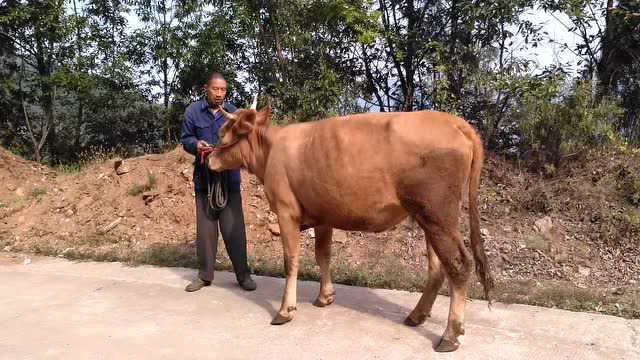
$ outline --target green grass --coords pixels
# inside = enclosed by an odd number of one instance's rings
[[[544,251],[546,247],[546,243],[542,235],[541,235],[537,233],[532,235],[526,240],[526,244],[527,248],[534,250],[539,250]]]
[[[171,244],[153,244],[140,253],[136,254],[132,259],[133,263],[142,264],[146,264],[169,267],[181,267],[196,268],[197,266],[194,250],[186,246],[183,246]]]
[[[107,234],[95,233],[88,233],[81,237],[77,240],[73,242],[73,245],[81,246],[84,245],[88,246],[92,248],[97,248],[101,246],[118,243],[118,239]]]
[[[78,163],[62,164],[61,164],[55,167],[56,171],[68,174],[73,174],[78,173],[85,169],[86,168],[86,164],[82,162],[76,162]]]
[[[35,187],[31,189],[31,191],[30,196],[35,199],[40,200],[43,196],[47,194],[48,191],[47,188],[43,187]]]
[[[537,286],[514,280],[500,283],[495,295],[495,300],[505,303],[517,303],[584,312],[595,312],[629,318],[640,318],[640,289],[626,289],[619,293],[617,289],[576,288],[569,285],[548,283],[541,286]],[[475,291],[480,293],[479,288]]]
[[[149,174],[148,173],[146,182],[143,184],[135,184],[128,190],[128,194],[131,196],[137,196],[147,191],[149,191],[155,188],[157,184],[157,177],[153,174]]]
[[[504,303],[517,303],[585,312],[594,312],[630,318],[640,318],[640,289],[602,289],[592,288],[582,289],[573,287],[569,284],[546,282],[542,284],[532,281],[511,280],[498,282],[493,294],[493,300]],[[120,247],[95,247],[96,244],[112,243],[112,239],[95,240],[89,241],[94,247],[81,246],[77,248],[68,249],[63,253],[62,249],[49,245],[35,245],[26,250],[17,245],[12,246],[11,251],[18,252],[25,250],[39,255],[56,256],[62,254],[66,258],[74,260],[115,261],[136,265],[144,264],[171,267],[198,268],[194,248],[184,243],[172,244],[155,243],[142,250],[134,251]],[[363,264],[354,264],[345,259],[333,259],[331,270],[334,283],[357,286],[415,291],[421,291],[427,274],[417,274],[407,271],[397,258],[387,255],[382,256],[374,269],[370,268]],[[282,262],[257,254],[249,259],[251,269],[257,275],[280,277],[285,277]],[[320,275],[314,258],[300,257],[299,280],[319,281]],[[469,298],[481,299],[483,291],[481,286],[473,278],[469,291]],[[216,271],[232,270],[230,262],[224,259],[216,264]],[[444,295],[448,295],[447,285],[439,292]]]

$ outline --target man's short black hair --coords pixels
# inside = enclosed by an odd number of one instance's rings
[[[207,77],[206,84],[209,84],[211,81],[216,79],[221,80],[226,80],[223,75],[219,72],[211,72]]]

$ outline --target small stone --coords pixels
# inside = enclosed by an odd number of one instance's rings
[[[485,228],[481,228],[480,232],[483,236],[487,237],[490,236],[489,230]]]
[[[613,291],[613,295],[620,296],[625,294],[626,290],[623,288],[618,288]]]
[[[23,265],[29,265],[31,263],[31,259],[29,258],[25,258],[23,262]]]
[[[109,224],[101,228],[100,231],[103,234],[107,233],[121,222],[123,218],[121,217],[120,217],[113,221]],[[68,218],[67,220],[69,220]]]
[[[161,194],[157,191],[153,190],[145,192],[142,195],[143,201],[144,199],[145,204],[148,204],[152,202],[156,197],[160,195]]]
[[[335,230],[334,229],[332,238],[334,242],[344,244],[342,243],[346,243],[347,239],[347,233],[341,230]]]
[[[550,232],[553,226],[553,222],[551,218],[552,217],[546,216],[545,217],[540,219],[536,220],[534,226],[537,231],[541,233],[546,234]]]
[[[12,246],[8,245],[10,246],[5,246],[3,249],[3,251],[9,252],[13,249]]]
[[[580,275],[586,277],[590,275],[591,273],[591,269],[587,267],[579,266],[578,267],[578,271]]]
[[[124,162],[124,160],[117,158],[114,162],[114,169],[117,175],[123,175],[129,172],[130,171],[129,169]]]

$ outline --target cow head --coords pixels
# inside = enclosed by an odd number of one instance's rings
[[[241,109],[231,114],[220,108],[226,119],[225,123],[219,130],[219,142],[218,147],[215,152],[208,157],[208,165],[211,170],[218,171],[229,169],[234,169],[247,166],[248,161],[254,157],[253,152],[258,150],[257,138],[260,132],[262,132],[269,126],[272,108],[268,105],[259,111],[257,111],[253,108],[249,109]]]

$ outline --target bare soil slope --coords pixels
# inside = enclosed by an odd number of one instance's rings
[[[509,162],[489,156],[485,164],[481,188],[482,230],[496,279],[505,282],[518,282],[534,288],[542,282],[556,282],[578,288],[601,288],[613,291],[637,291],[640,283],[640,212],[625,199],[629,185],[640,171],[640,154],[637,150],[616,147],[583,155],[583,159],[565,167],[564,172],[550,179],[531,174]],[[0,247],[8,251],[24,251],[80,258],[88,253],[95,259],[112,260],[136,260],[162,264],[193,265],[195,256],[194,196],[191,176],[193,157],[179,148],[164,154],[154,154],[125,160],[126,173],[119,175],[115,172],[114,160],[93,164],[76,173],[61,173],[18,157],[0,147]],[[416,285],[426,269],[423,234],[414,222],[408,221],[382,234],[335,231],[333,250],[337,273],[356,268],[371,274],[383,274],[395,277],[412,276]],[[259,181],[244,171],[242,189],[251,258],[255,265],[278,268],[282,261],[282,251],[275,216],[270,210]],[[313,269],[313,233],[309,229],[302,236],[303,266]],[[220,241],[219,262],[228,262]],[[385,281],[362,280],[366,284],[386,286]],[[467,221],[463,218],[462,230],[466,235]]]

